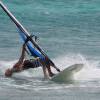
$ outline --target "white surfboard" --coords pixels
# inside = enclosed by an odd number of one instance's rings
[[[83,68],[84,64],[76,64],[72,65],[66,68],[62,71],[51,78],[52,81],[59,82],[67,82],[73,80],[74,80],[74,74],[78,72]]]

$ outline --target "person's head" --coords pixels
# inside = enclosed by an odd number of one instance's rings
[[[11,77],[12,75],[12,70],[11,69],[7,69],[5,72],[5,76],[7,77]]]

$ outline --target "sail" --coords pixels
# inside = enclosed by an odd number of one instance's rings
[[[0,5],[2,8],[10,18],[15,24],[17,27],[19,31],[20,35],[24,42],[25,42],[25,41],[29,36],[30,38],[30,34],[29,33],[22,25],[14,16],[7,8],[0,0]],[[42,50],[35,42],[31,37],[30,40],[27,44],[27,46],[32,56],[37,57],[43,58],[45,54]]]
[[[37,57],[43,58],[42,54],[40,54],[42,53],[38,51],[33,45],[31,41],[28,41],[27,46],[28,50],[32,56]],[[24,33],[20,30],[19,29],[19,33],[23,41],[25,42],[27,38]]]

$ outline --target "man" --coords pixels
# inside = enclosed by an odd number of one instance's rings
[[[46,58],[42,59],[38,57],[33,60],[25,60],[25,55],[26,47],[26,43],[24,43],[22,49],[21,57],[20,58],[16,64],[11,68],[7,69],[5,72],[5,76],[10,77],[11,77],[13,73],[22,72],[20,71],[26,70],[30,68],[36,68],[42,66],[43,72],[44,72],[44,76],[45,78],[52,77],[54,75],[51,70],[51,66],[55,68],[56,70],[60,72],[60,70],[47,58],[49,57],[44,57]],[[48,70],[48,74],[47,73]],[[49,76],[47,75],[49,74]]]

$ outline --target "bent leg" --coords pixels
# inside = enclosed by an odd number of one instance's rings
[[[46,70],[47,68],[49,76],[52,77],[54,75],[51,70],[50,64],[48,62],[48,64],[40,59],[40,63],[42,64],[43,68],[43,70]]]
[[[55,75],[51,70],[50,64],[49,66],[48,64],[47,69],[50,77],[51,77]]]
[[[48,79],[49,77],[47,73],[46,67],[44,66],[43,65],[42,70],[43,68],[44,78]]]

